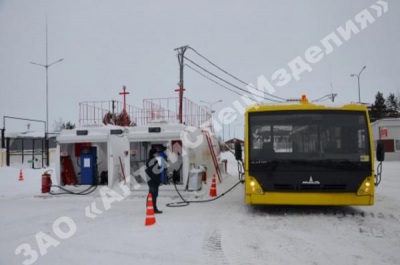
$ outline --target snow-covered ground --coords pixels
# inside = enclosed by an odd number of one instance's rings
[[[182,208],[169,208],[164,204],[180,200],[173,191],[160,191],[159,206],[165,213],[156,216],[156,225],[145,226],[146,209],[144,193],[134,193],[123,198],[123,191],[118,189],[100,197],[98,188],[94,194],[83,196],[70,195],[40,197],[42,170],[24,169],[24,181],[18,181],[19,168],[0,168],[0,205],[1,209],[0,228],[0,264],[181,264],[400,264],[400,181],[399,176],[400,162],[383,162],[383,180],[376,192],[376,204],[370,207],[254,207],[245,205],[242,184],[218,200],[207,203],[196,203]],[[231,154],[224,153],[228,160],[228,171],[232,175],[225,178],[222,184],[216,183],[219,195],[237,182],[236,164]],[[208,186],[203,186],[206,191],[203,200],[208,198]]]

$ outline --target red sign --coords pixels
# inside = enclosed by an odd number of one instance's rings
[[[388,132],[387,128],[381,128],[380,131],[380,135],[383,139],[384,136],[384,138],[388,137]]]

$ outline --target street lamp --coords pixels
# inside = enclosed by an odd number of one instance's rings
[[[220,99],[218,100],[213,102],[209,102],[201,100],[199,101],[201,102],[209,105],[210,111],[211,111],[210,118],[210,126],[212,131],[214,131],[213,128],[212,124],[212,120],[213,114],[215,111],[213,111],[212,107],[214,104],[222,102],[222,99]]]
[[[48,61],[48,31],[47,14],[46,16],[46,64],[41,64],[33,62],[30,62],[31,64],[43,67],[46,69],[46,119],[45,138],[46,160],[46,165],[49,166],[49,153],[48,134],[49,130],[48,129],[49,124],[48,115],[48,88],[48,68],[53,65],[62,61],[64,59],[60,59],[49,64]]]
[[[360,74],[351,74],[350,77],[357,77],[358,81],[358,102],[361,103],[360,94],[360,76],[362,72],[366,69],[366,66],[363,66],[363,67],[359,73]]]
[[[53,65],[59,62],[63,61],[63,59],[60,59],[52,63],[48,64],[47,57],[47,52],[46,54],[46,63],[45,65],[33,62],[29,62],[32,64],[40,66],[45,67],[46,71],[46,133],[48,133],[48,123],[49,125],[48,118],[48,68]]]
[[[48,123],[49,125],[48,118],[48,68],[53,65],[62,61],[64,60],[62,59],[60,59],[49,64],[48,61],[48,32],[47,19],[47,15],[46,17],[46,64],[41,64],[33,62],[30,62],[31,64],[43,67],[46,69],[46,135],[48,132]]]

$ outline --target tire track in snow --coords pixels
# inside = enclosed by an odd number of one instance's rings
[[[399,224],[399,220],[396,216],[391,213],[387,213],[377,212],[376,213],[372,212],[367,212],[364,216],[365,218],[358,220],[359,229],[359,233],[366,236],[380,238],[397,236],[400,232],[400,229],[393,229],[390,224],[394,223],[395,224]],[[382,224],[382,220],[387,224]]]
[[[208,231],[206,233],[205,237],[203,241],[203,252],[205,264],[229,264],[225,256],[223,249],[221,238],[221,234],[220,230],[215,228]]]

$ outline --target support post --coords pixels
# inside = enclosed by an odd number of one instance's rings
[[[183,124],[183,93],[185,89],[184,88],[184,54],[189,46],[187,45],[185,46],[183,46],[175,49],[173,50],[178,51],[178,59],[180,70],[180,77],[178,85],[179,85],[179,88],[174,91],[180,92],[179,93],[179,123]]]
[[[6,165],[9,166],[10,166],[10,138],[7,138],[6,141]]]
[[[45,133],[45,143],[46,159],[46,164],[48,168],[49,166],[49,146],[48,133]]]
[[[5,147],[5,128],[2,128],[1,131],[1,148],[4,149]]]

